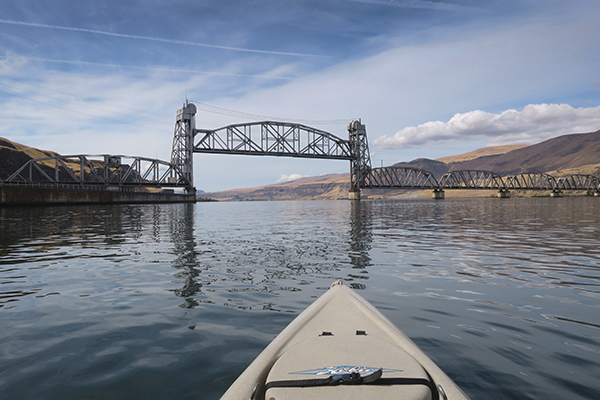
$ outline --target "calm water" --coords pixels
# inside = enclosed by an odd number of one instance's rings
[[[271,339],[335,280],[342,277],[402,329],[474,399],[600,399],[600,198],[519,198],[505,199],[362,201],[264,202],[26,208],[0,209],[0,399],[217,399]]]

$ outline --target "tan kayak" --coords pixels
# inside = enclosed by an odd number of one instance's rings
[[[288,325],[251,364],[239,377],[223,396],[221,400],[233,400],[342,399],[346,400],[357,399],[401,399],[412,400],[423,399],[442,400],[469,399],[456,384],[401,331],[361,296],[345,286],[340,280]]]

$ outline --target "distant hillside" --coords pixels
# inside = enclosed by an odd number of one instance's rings
[[[432,173],[437,180],[444,174],[450,170],[450,166],[444,163],[437,160],[433,160],[424,158],[420,158],[409,162],[400,162],[392,165],[398,167],[407,167],[416,168],[428,171]]]
[[[235,189],[218,192],[208,193],[204,193],[199,197],[219,200],[296,200],[329,199],[338,199],[347,198],[350,186],[349,179],[349,174],[328,174],[319,176],[301,178],[293,181],[253,188]]]
[[[58,156],[59,154],[54,152],[41,150],[14,142],[11,141],[5,138],[0,137],[0,179],[6,179],[29,160],[33,159]]]
[[[530,145],[507,145],[503,146],[490,146],[466,153],[458,155],[439,158],[435,160],[447,164],[464,162],[478,158],[487,156],[491,156],[504,154],[509,152],[515,150],[529,146]]]
[[[486,170],[495,172],[502,176],[526,172],[542,172],[562,174],[566,170],[576,170],[580,173],[595,174],[600,173],[600,130],[590,133],[565,135],[536,144],[502,154],[482,157],[467,161],[450,164],[451,170],[466,169]]]
[[[546,172],[558,176],[572,173],[593,174],[600,177],[600,131],[590,133],[566,135],[533,145],[515,145],[487,147],[467,153],[435,160],[421,158],[408,162],[395,163],[394,166],[417,168],[429,171],[438,179],[445,173],[453,170],[470,169],[489,170],[504,176],[511,174],[525,172]],[[302,178],[291,182],[254,188],[230,190],[216,193],[207,193],[202,196],[225,200],[268,200],[315,199],[346,199],[349,186],[349,174],[344,174]],[[386,196],[410,192],[409,190],[395,189],[378,189],[376,190],[364,190],[365,196]]]
[[[471,169],[493,171],[502,176],[525,172],[545,172],[557,176],[574,173],[600,175],[600,130],[591,133],[563,135],[531,146],[498,146],[481,149],[460,155],[433,160],[421,158],[408,162],[401,162],[393,165],[398,166],[417,168],[429,171],[438,179],[446,172],[454,170]],[[201,197],[223,200],[287,200],[310,199],[347,199],[349,187],[349,174],[328,174],[320,176],[300,178],[294,181],[254,188],[235,189],[226,191],[200,194]],[[31,159],[58,156],[55,152],[36,149],[28,146],[16,143],[4,138],[0,138],[0,179],[6,179],[21,166]],[[365,190],[365,195],[370,196],[374,195],[383,196],[406,192],[409,190],[392,189]],[[53,164],[46,167],[54,168]]]

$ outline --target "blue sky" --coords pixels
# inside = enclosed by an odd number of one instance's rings
[[[547,0],[459,1],[383,0],[126,1],[0,0],[0,136],[17,142],[66,154],[115,154],[138,155],[169,160],[176,112],[187,98],[198,105],[197,127],[210,128],[267,118],[293,119],[347,138],[346,124],[357,117],[367,126],[373,166],[424,157],[433,159],[470,151],[488,145],[534,143],[566,133],[588,132],[600,129],[600,5],[597,0]],[[195,184],[198,189],[212,191],[269,184],[295,176],[348,172],[348,163],[336,161],[195,154]]]

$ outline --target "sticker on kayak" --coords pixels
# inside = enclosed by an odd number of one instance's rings
[[[379,368],[368,367],[360,366],[338,366],[334,367],[324,367],[322,368],[303,371],[293,372],[293,374],[297,374],[316,375],[320,376],[327,375],[345,375],[353,373],[359,373],[362,375],[366,375],[371,374],[379,370]],[[391,372],[397,370],[386,369],[381,372]]]

